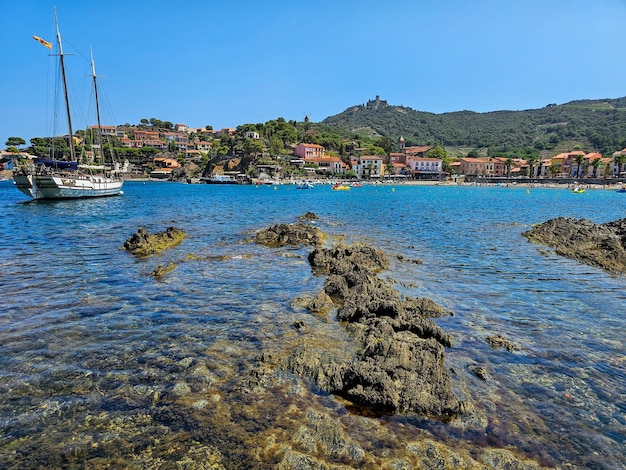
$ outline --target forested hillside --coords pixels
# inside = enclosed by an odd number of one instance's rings
[[[572,148],[577,145],[587,151],[597,150],[607,155],[626,146],[626,97],[617,99],[573,101],[562,105],[551,104],[543,108],[519,111],[501,111],[482,113],[466,111],[438,114],[418,111],[402,106],[377,106],[361,105],[352,107],[337,115],[326,118],[323,123],[364,135],[387,137],[395,141],[402,135],[409,144],[421,145],[434,144],[453,147],[488,148],[492,151],[511,151],[530,147],[541,151],[559,148]]]

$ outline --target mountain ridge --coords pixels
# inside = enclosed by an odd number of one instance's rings
[[[386,137],[396,141],[401,135],[409,144],[422,145],[441,145],[449,147],[487,148],[491,151],[510,151],[528,148],[533,148],[540,151],[572,147],[609,154],[626,147],[626,98],[585,99],[575,100],[562,104],[549,104],[545,107],[525,110],[502,110],[483,112],[464,110],[437,114],[424,111],[417,111],[405,106],[390,105],[376,97],[377,101],[371,100],[364,104],[352,106],[340,113],[326,118],[321,123],[370,137]]]

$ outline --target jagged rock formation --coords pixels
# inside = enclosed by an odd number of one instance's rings
[[[559,217],[535,226],[522,234],[531,241],[554,248],[556,253],[590,265],[597,266],[611,272],[626,273],[626,218],[602,224],[597,224],[585,219],[579,219]]]
[[[318,386],[327,391],[344,397],[358,405],[385,411],[410,411],[439,416],[451,415],[460,412],[462,407],[452,391],[450,378],[444,364],[444,348],[452,345],[452,337],[441,330],[429,317],[448,315],[445,310],[429,299],[402,298],[388,283],[377,277],[376,273],[389,267],[389,260],[382,251],[366,245],[358,244],[350,246],[343,245],[328,249],[319,247],[309,254],[309,261],[315,273],[328,275],[323,291],[324,295],[329,297],[337,308],[337,318],[343,322],[356,342],[354,355],[339,360],[322,356],[303,347],[289,358],[287,367],[297,374],[314,378]]]
[[[321,245],[325,237],[323,233],[318,229],[310,225],[303,223],[298,223],[294,224],[277,224],[261,230],[255,235],[255,241],[260,244],[275,248],[287,245]]]

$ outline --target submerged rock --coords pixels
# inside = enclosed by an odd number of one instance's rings
[[[172,271],[176,268],[176,264],[174,263],[169,263],[165,266],[159,264],[154,268],[151,274],[155,277],[155,278],[160,279],[166,275],[168,273]]]
[[[310,225],[303,223],[297,223],[293,224],[277,224],[261,230],[256,234],[255,239],[256,243],[272,247],[281,247],[287,245],[321,245],[325,237],[322,231]]]
[[[180,244],[186,235],[183,230],[173,227],[169,227],[164,231],[151,234],[143,227],[140,227],[136,233],[125,241],[123,248],[137,256],[147,256],[159,253],[165,250]]]
[[[500,335],[492,335],[488,337],[487,336],[486,341],[492,348],[496,349],[501,348],[505,348],[507,351],[512,352],[520,349],[519,346],[504,337]]]
[[[579,219],[559,217],[535,226],[530,230],[521,234],[530,240],[529,241],[548,246],[554,248],[557,254],[591,265],[600,267],[611,272],[626,273],[626,218],[603,224],[597,224],[585,219]]]

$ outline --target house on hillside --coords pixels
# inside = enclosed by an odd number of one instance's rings
[[[345,174],[348,168],[346,164],[338,157],[325,156],[320,158],[304,158],[303,161],[307,164],[313,165],[317,169],[316,173],[333,174]]]
[[[102,136],[107,136],[118,137],[118,133],[116,127],[112,126],[100,126]],[[89,131],[97,132],[98,130],[98,126],[96,125],[92,125],[88,126]]]
[[[134,131],[134,142],[133,148],[138,148],[142,147],[147,146],[153,147],[159,149],[165,149],[167,145],[164,140],[161,139],[158,132],[154,131],[148,131],[136,129]]]
[[[295,151],[295,155],[302,159],[323,158],[325,150],[323,146],[316,144],[309,144],[301,143],[296,146]]]

